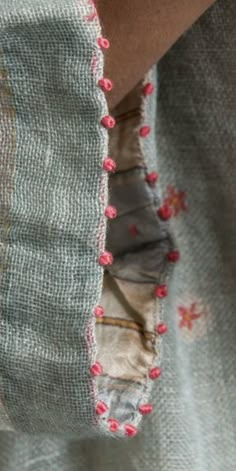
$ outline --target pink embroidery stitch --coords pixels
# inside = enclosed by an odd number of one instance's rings
[[[106,404],[102,401],[98,401],[97,405],[96,406],[96,414],[101,415],[107,412],[109,408],[108,408],[107,404]]]
[[[101,124],[106,128],[110,129],[114,128],[116,123],[114,118],[112,116],[108,115],[106,116],[104,116],[101,120]]]
[[[90,367],[90,371],[93,376],[98,376],[102,374],[103,370],[102,365],[97,361]]]
[[[168,289],[167,285],[161,285],[157,286],[154,292],[154,295],[159,298],[163,298],[167,296],[168,294]]]
[[[97,65],[98,67],[99,60],[96,54],[92,57],[90,67],[92,73],[95,74],[97,70]]]
[[[152,94],[154,90],[154,85],[152,83],[148,82],[148,83],[144,85],[143,90],[143,94],[145,97]]]
[[[152,413],[153,409],[153,408],[152,404],[142,404],[144,405],[140,405],[139,410],[139,412],[143,415],[147,415],[151,413]]]
[[[105,216],[110,219],[113,219],[117,217],[117,209],[113,206],[109,205],[105,210]]]
[[[163,205],[163,206],[158,209],[157,213],[162,220],[167,220],[171,218],[172,214],[172,209],[166,204]]]
[[[174,250],[170,252],[167,255],[168,260],[173,263],[176,263],[180,258],[180,254],[178,250]]]
[[[146,175],[146,181],[150,184],[154,185],[157,181],[159,176],[157,172],[153,172],[151,173]]]
[[[187,206],[185,200],[186,196],[186,192],[177,190],[172,186],[167,186],[168,195],[164,200],[164,205],[171,207],[173,212],[173,216],[178,216],[181,211],[185,211],[187,210]]]
[[[103,37],[99,37],[97,40],[97,42],[100,48],[101,47],[103,49],[108,49],[110,47],[110,43],[108,39]]]
[[[91,6],[92,8],[93,6],[93,10],[86,18],[87,21],[92,21],[96,18],[97,18],[98,15],[97,14],[96,8],[94,2],[94,0],[88,0],[88,1]]]
[[[162,373],[162,369],[158,367],[155,367],[151,369],[149,373],[150,380],[151,379],[153,380],[159,378]]]
[[[161,335],[165,334],[166,332],[167,334],[168,329],[167,325],[164,323],[160,323],[157,327],[156,329],[158,334]]]
[[[120,423],[118,422],[119,421],[113,418],[109,418],[111,419],[108,419],[109,426],[109,430],[112,432],[117,432],[120,426]]]
[[[201,312],[197,312],[197,305],[196,303],[192,303],[189,307],[179,306],[178,309],[179,316],[182,318],[179,323],[179,328],[181,328],[185,327],[189,330],[192,330],[193,326],[193,322],[201,317],[204,314]]]
[[[103,317],[104,315],[104,311],[103,307],[98,305],[98,306],[95,307],[94,312],[95,317]]]
[[[124,428],[125,432],[126,435],[130,437],[131,437],[135,436],[138,432],[138,429],[134,426],[131,424],[125,424]]]
[[[105,266],[112,265],[113,261],[113,256],[110,252],[106,251],[104,251],[104,252],[99,258],[99,264],[103,266]]]
[[[103,165],[103,169],[108,172],[114,172],[116,169],[116,163],[112,158],[108,157],[104,160]]]
[[[142,126],[139,131],[139,135],[144,138],[148,136],[151,130],[150,126],[144,125],[146,126]]]
[[[98,82],[98,84],[101,88],[103,91],[107,91],[108,92],[112,90],[113,86],[113,84],[111,80],[107,78],[101,78]]]

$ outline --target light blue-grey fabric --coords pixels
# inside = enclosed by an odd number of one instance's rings
[[[8,428],[29,433],[50,432],[68,433],[91,430],[95,420],[94,403],[89,368],[95,357],[95,348],[90,339],[88,328],[92,313],[101,296],[103,269],[97,262],[105,247],[104,209],[107,175],[102,168],[102,162],[107,154],[108,134],[99,121],[108,112],[104,93],[97,87],[97,78],[91,71],[92,57],[97,56],[97,75],[102,75],[103,55],[97,43],[100,27],[98,21],[91,23],[86,20],[92,11],[88,1],[7,1],[0,1],[0,16],[1,80],[0,86],[1,138],[1,262],[3,267],[0,285],[1,299],[0,364],[0,399],[4,406],[4,412],[0,407],[0,430]]]

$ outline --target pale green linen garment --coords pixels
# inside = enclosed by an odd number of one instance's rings
[[[150,124],[152,131],[142,144],[148,172],[158,171],[157,196],[172,207],[173,214],[168,231],[176,242],[182,256],[169,279],[170,292],[163,305],[164,320],[170,328],[162,343],[161,361],[163,374],[147,397],[154,404],[154,413],[139,423],[139,432],[135,438],[116,439],[104,436],[107,432],[106,426],[98,426],[95,411],[94,383],[88,369],[97,356],[93,343],[93,308],[100,302],[104,269],[98,265],[98,257],[106,247],[106,225],[104,209],[109,199],[108,177],[102,168],[103,159],[108,155],[108,133],[100,124],[101,117],[108,114],[106,100],[96,81],[103,75],[103,54],[96,42],[101,33],[98,18],[93,18],[93,4],[85,0],[0,0],[0,32],[1,54],[0,77],[1,151],[1,237],[0,418],[0,471],[76,471],[150,471],[234,471],[236,466],[235,342],[236,266],[236,170],[235,159],[236,137],[236,3],[232,0],[219,0],[150,72],[151,81],[155,84],[155,93],[145,101],[144,124]],[[134,422],[141,420],[137,411]]]

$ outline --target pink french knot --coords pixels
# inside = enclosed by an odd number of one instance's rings
[[[102,90],[107,91],[111,91],[113,87],[113,84],[111,80],[107,78],[101,78],[98,82],[98,84],[101,88]]]
[[[105,216],[110,219],[113,219],[117,217],[117,209],[113,206],[108,206],[105,210]]]
[[[108,251],[104,251],[104,252],[99,258],[99,264],[102,266],[112,265],[114,258],[113,260],[113,255],[109,252]]]
[[[108,49],[110,47],[110,43],[108,39],[103,37],[99,37],[97,40],[98,45],[103,49]]]
[[[109,428],[111,432],[117,432],[120,426],[120,422],[119,424],[118,420],[111,418],[109,420],[108,418]]]
[[[97,405],[96,406],[96,413],[97,415],[101,415],[107,412],[109,408],[108,408],[107,404],[106,404],[102,401],[98,401]]]
[[[151,173],[146,175],[146,180],[148,183],[155,184],[157,181],[159,177],[158,173],[156,172],[151,172]]]
[[[168,328],[166,324],[165,323],[161,323],[158,325],[157,326],[156,330],[159,335],[161,335],[165,334],[168,330]]]
[[[104,316],[104,311],[103,307],[98,305],[98,306],[95,307],[94,312],[95,317],[99,317],[99,318]]]
[[[103,163],[103,169],[108,172],[112,172],[116,170],[116,163],[112,158],[108,157],[106,158],[105,159]]]
[[[178,250],[174,250],[170,252],[167,255],[168,260],[174,263],[178,261],[179,261],[180,257],[180,254]]]
[[[98,376],[102,374],[103,370],[102,365],[97,361],[90,367],[90,371],[93,376]]]
[[[145,84],[143,88],[143,95],[146,96],[151,95],[153,93],[154,89],[154,85],[150,82],[149,82]]]
[[[101,120],[101,124],[106,128],[110,128],[108,129],[114,128],[114,127],[116,123],[115,119],[112,116],[108,115],[106,116],[104,116]]]
[[[159,216],[162,220],[167,220],[171,218],[172,214],[172,209],[167,205],[165,205],[161,207],[157,212]]]
[[[126,435],[130,437],[131,437],[135,436],[138,432],[138,429],[134,426],[131,424],[125,424],[124,428],[125,432]]]
[[[140,405],[139,410],[139,412],[143,415],[147,415],[151,413],[152,413],[153,409],[153,408],[152,404],[142,404],[144,405]]]
[[[146,125],[144,126],[142,126],[139,131],[139,135],[142,137],[144,137],[144,138],[148,136],[151,130],[150,126]]]
[[[168,289],[167,285],[161,285],[157,286],[154,292],[154,295],[159,298],[163,298],[167,296],[168,294]]]
[[[149,373],[149,375],[150,379],[154,380],[158,378],[159,378],[162,373],[162,372],[161,368],[157,367],[155,367],[151,369]]]

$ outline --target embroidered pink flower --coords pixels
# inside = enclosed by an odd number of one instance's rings
[[[178,306],[178,312],[181,319],[179,323],[179,328],[181,328],[185,327],[189,330],[192,330],[193,326],[193,322],[198,319],[203,315],[203,312],[197,312],[197,307],[196,303],[192,303],[189,307]]]
[[[186,192],[178,190],[176,190],[173,186],[169,186],[167,187],[168,195],[164,200],[164,206],[168,206],[172,208],[173,216],[177,216],[181,211],[185,211],[187,210],[187,206],[185,200],[186,196]]]

